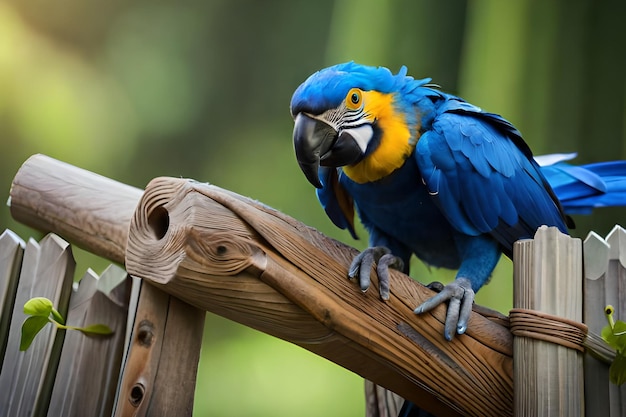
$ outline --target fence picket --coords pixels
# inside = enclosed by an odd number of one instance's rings
[[[0,236],[0,370],[2,366],[8,339],[9,330],[19,278],[19,272],[21,268],[25,244],[23,240],[10,230],[6,229]]]
[[[615,226],[605,239],[593,232],[589,233],[584,243],[584,288],[585,292],[584,309],[584,321],[590,332],[601,334],[602,329],[607,323],[604,313],[605,306],[609,304],[613,305],[615,309],[615,318],[626,321],[626,232],[621,226]],[[609,382],[609,366],[590,355],[585,356],[585,401],[586,415],[595,416],[617,417],[626,415],[626,386],[619,387]]]
[[[65,316],[70,295],[75,263],[69,244],[56,235],[49,234],[38,243],[31,239],[26,245],[17,293],[15,301],[4,363],[0,375],[0,408],[9,416],[44,416],[48,405],[63,341],[63,332],[58,332],[54,326],[47,326],[38,334],[30,348],[25,352],[19,351],[22,324],[26,316],[23,311],[24,303],[32,297],[48,297],[61,314]]]
[[[130,289],[130,278],[123,269],[110,265],[99,278],[93,271],[88,270],[80,281],[77,290],[72,293],[68,315],[67,325],[82,327],[92,324],[107,324],[115,333],[109,337],[87,337],[78,331],[69,331],[66,335],[52,396],[48,412],[48,417],[63,416],[84,416],[103,417],[111,415],[113,408],[123,353]]]

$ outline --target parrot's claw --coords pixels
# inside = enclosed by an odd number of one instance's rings
[[[348,275],[351,279],[358,278],[360,288],[363,292],[367,291],[370,285],[370,277],[372,264],[377,263],[377,273],[379,280],[379,290],[381,299],[388,300],[390,295],[389,278],[389,268],[403,270],[404,264],[402,260],[398,257],[394,256],[388,248],[381,246],[368,248],[355,257],[350,266]]]
[[[444,330],[444,336],[449,342],[453,338],[455,333],[462,334],[466,331],[475,295],[471,287],[471,282],[466,278],[459,277],[453,282],[447,285],[436,295],[423,303],[414,310],[417,315],[431,310],[444,302],[449,301]]]
[[[444,287],[444,286],[441,282],[437,281],[435,281],[428,284],[427,283],[426,287],[434,291],[439,293],[439,292],[443,291]]]

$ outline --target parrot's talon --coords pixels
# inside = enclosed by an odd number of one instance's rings
[[[426,287],[438,293],[440,293],[444,288],[444,284],[438,281],[434,281],[426,285]]]
[[[394,256],[388,248],[381,246],[377,246],[368,248],[355,257],[350,266],[348,276],[351,280],[358,277],[359,286],[362,292],[366,292],[370,285],[371,281],[370,277],[373,264],[377,262],[377,272],[379,280],[379,290],[381,299],[388,300],[390,292],[389,287],[389,268],[402,270],[404,266],[403,261],[398,257]]]
[[[403,270],[404,266],[404,262],[399,258],[390,253],[388,253],[379,258],[377,265],[377,272],[379,279],[379,288],[380,296],[382,300],[389,300],[390,296],[389,268],[391,268],[399,270]]]
[[[448,300],[448,308],[445,321],[444,332],[444,337],[450,342],[453,338],[455,333],[460,335],[465,333],[471,312],[475,294],[471,287],[471,282],[466,278],[460,277],[453,282],[447,285],[436,295],[425,301],[414,310],[414,314],[421,314],[431,310]]]

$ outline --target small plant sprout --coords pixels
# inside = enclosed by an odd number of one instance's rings
[[[71,330],[77,330],[88,336],[108,336],[114,333],[108,326],[101,324],[97,324],[81,327],[69,326],[65,324],[65,320],[61,315],[54,307],[52,301],[44,297],[36,297],[27,301],[24,306],[24,313],[28,316],[22,325],[22,329],[20,347],[20,351],[25,351],[32,343],[35,337],[43,328],[48,323],[54,324],[58,329]]]
[[[603,328],[601,335],[605,342],[616,351],[616,356],[609,370],[609,377],[611,382],[617,385],[622,385],[626,380],[626,323],[619,320],[616,321],[613,316],[615,310],[612,305],[607,305],[604,310],[605,315],[607,319],[608,325]]]

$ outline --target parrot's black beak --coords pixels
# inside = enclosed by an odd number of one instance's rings
[[[323,188],[318,176],[318,170],[320,163],[321,156],[330,150],[337,137],[337,132],[333,127],[328,124],[300,112],[295,119],[293,137],[296,156],[299,165],[309,182],[317,188]]]
[[[335,128],[321,120],[309,116],[300,112],[295,119],[293,137],[296,156],[299,165],[309,182],[317,188],[323,188],[317,172],[320,165],[337,167],[356,163],[362,158],[363,153],[357,142],[347,129],[339,134]]]

